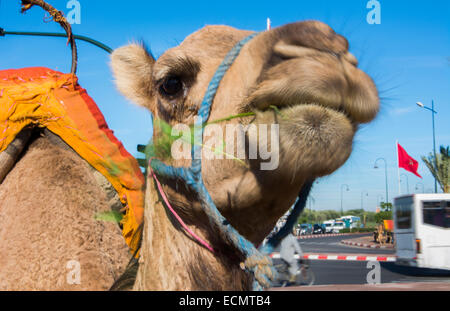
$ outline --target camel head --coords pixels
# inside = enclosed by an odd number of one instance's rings
[[[349,51],[348,41],[325,24],[315,21],[305,21],[290,24],[260,33],[245,45],[223,79],[215,96],[208,122],[219,120],[209,132],[205,127],[204,143],[212,140],[225,141],[225,148],[231,144],[245,149],[243,161],[227,157],[202,157],[202,172],[205,185],[218,209],[243,236],[258,244],[272,229],[279,218],[292,206],[302,186],[306,181],[330,174],[343,165],[350,155],[354,136],[359,124],[371,121],[379,110],[378,92],[371,78],[358,68],[358,61]],[[119,48],[112,55],[112,66],[118,89],[129,99],[151,111],[155,118],[163,120],[173,126],[180,123],[189,125],[193,124],[210,80],[227,53],[238,42],[253,33],[226,26],[207,26],[189,36],[178,46],[167,51],[156,60],[142,44],[133,44]],[[203,216],[198,201],[185,188],[167,181],[165,189],[185,220],[193,224],[200,223]],[[227,139],[227,126],[241,124],[245,129],[256,128],[255,136],[246,130],[244,144],[238,145],[237,138]],[[249,148],[252,144],[256,139],[268,153],[257,152],[253,157]],[[189,166],[190,159],[178,158],[166,163],[176,166]],[[226,118],[249,112],[254,113],[237,118]],[[267,140],[260,140],[265,130]],[[154,138],[160,133],[155,129]],[[240,150],[235,150],[236,157]]]

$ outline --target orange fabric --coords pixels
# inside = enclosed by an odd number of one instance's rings
[[[394,229],[394,225],[393,220],[384,220],[384,227],[386,231],[393,231]]]
[[[122,222],[124,239],[133,251],[137,249],[137,240],[132,238],[136,232],[143,219],[144,194],[143,190],[144,182],[144,177],[135,158],[130,155],[109,129],[103,116],[95,103],[85,90],[78,85],[77,77],[71,74],[65,74],[41,67],[0,71],[0,152],[4,151],[22,129],[28,126],[45,127],[60,137],[92,166],[105,176],[117,191],[122,202],[127,208]]]

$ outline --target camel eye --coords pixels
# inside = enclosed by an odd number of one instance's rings
[[[178,94],[183,88],[183,84],[181,80],[177,77],[168,77],[162,84],[160,88],[160,90],[163,95],[170,96],[174,96]]]

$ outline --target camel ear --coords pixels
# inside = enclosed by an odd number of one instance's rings
[[[126,97],[137,104],[152,110],[153,106],[152,75],[153,66],[155,62],[153,57],[143,44],[138,44],[134,43],[114,50],[111,56],[111,66],[115,80],[116,85],[119,91]]]

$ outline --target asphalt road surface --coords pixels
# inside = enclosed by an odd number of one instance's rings
[[[324,260],[310,260],[310,269],[314,272],[316,279],[314,285],[349,284],[367,284],[368,274],[373,270],[373,266],[367,267],[368,261]],[[304,253],[339,254],[395,255],[395,249],[382,249],[360,248],[340,244],[341,240],[354,238],[359,236],[345,236],[323,237],[299,240],[299,243]],[[450,282],[450,273],[443,275],[430,274],[422,270],[415,270],[397,265],[393,262],[380,262],[380,279],[381,283],[396,283],[419,282]],[[274,259],[275,264],[280,263],[279,259]],[[275,252],[279,252],[278,248]]]

